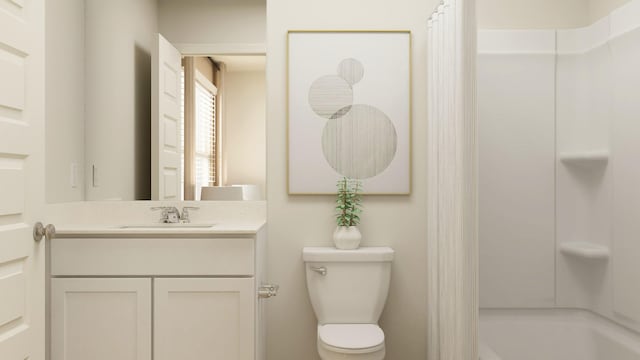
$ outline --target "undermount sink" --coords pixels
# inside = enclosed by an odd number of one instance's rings
[[[131,225],[125,225],[118,227],[121,229],[169,229],[167,228],[174,229],[186,228],[193,229],[204,229],[213,227],[216,224],[203,224],[181,223],[159,223],[157,224]]]

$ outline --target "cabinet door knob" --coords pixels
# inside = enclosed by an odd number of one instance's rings
[[[45,226],[40,222],[36,222],[33,229],[33,237],[36,242],[42,241],[43,236],[46,240],[50,240],[55,238],[56,232],[55,226],[51,224]]]

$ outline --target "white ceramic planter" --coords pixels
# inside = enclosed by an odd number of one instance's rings
[[[338,226],[334,232],[333,236],[335,247],[339,249],[346,250],[350,250],[357,249],[360,244],[362,236],[359,230],[356,226]]]

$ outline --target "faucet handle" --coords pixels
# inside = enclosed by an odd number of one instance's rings
[[[162,212],[162,217],[160,220],[161,223],[167,223],[172,222],[172,219],[170,219],[170,215],[173,215],[174,217],[178,217],[174,213],[178,210],[174,207],[166,206],[161,206],[157,207],[151,207],[151,211],[156,211],[161,210]]]
[[[189,223],[190,221],[190,215],[189,211],[192,210],[197,210],[201,209],[199,207],[185,206],[182,211],[181,220],[184,223]]]

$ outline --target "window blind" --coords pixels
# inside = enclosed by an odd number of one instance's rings
[[[215,111],[215,95],[200,83],[196,81],[195,98],[196,96],[196,132],[195,137],[196,141],[195,152],[196,195],[200,193],[200,189],[204,186],[213,186],[216,174],[215,157],[216,126]]]

